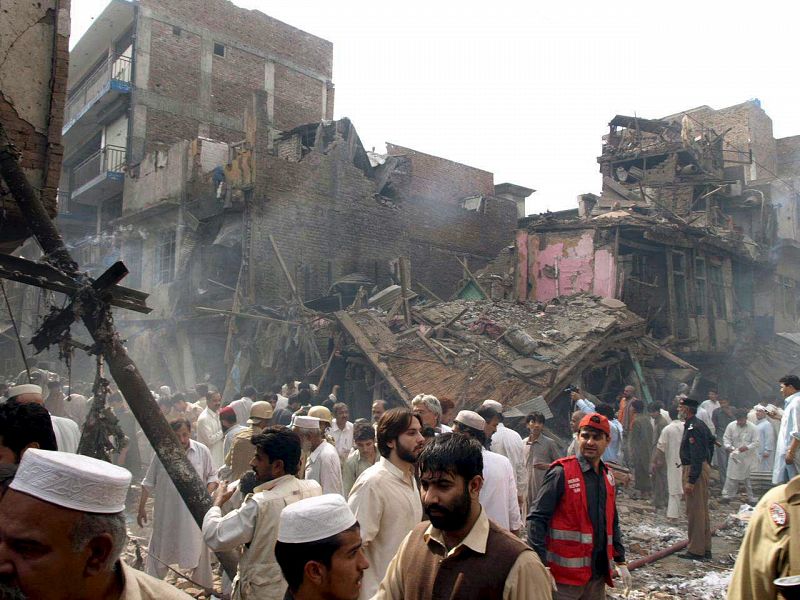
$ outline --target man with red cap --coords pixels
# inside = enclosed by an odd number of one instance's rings
[[[539,555],[548,568],[555,590],[553,598],[557,600],[605,600],[605,584],[612,585],[614,566],[626,589],[630,589],[631,577],[625,562],[625,557],[615,500],[615,484],[613,475],[602,461],[602,456],[610,441],[610,424],[607,418],[597,413],[584,415],[579,424],[576,454],[555,461],[547,472],[529,514],[528,543]]]

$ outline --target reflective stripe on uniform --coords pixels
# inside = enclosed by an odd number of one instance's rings
[[[549,529],[549,538],[556,540],[573,541],[588,544],[593,544],[593,535],[591,534],[582,533],[578,531],[555,529]]]
[[[582,568],[591,566],[591,558],[589,557],[566,558],[551,552],[547,552],[547,563],[553,563],[561,567],[570,568]]]

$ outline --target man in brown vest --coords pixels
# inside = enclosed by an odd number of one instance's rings
[[[419,459],[423,507],[430,520],[415,527],[404,540],[389,566],[375,599],[380,600],[426,600],[434,598],[457,598],[461,600],[498,600],[551,599],[551,586],[547,571],[536,554],[516,537],[488,519],[479,502],[479,496],[482,485],[483,458],[480,443],[460,433],[446,433],[438,436],[425,447]]]

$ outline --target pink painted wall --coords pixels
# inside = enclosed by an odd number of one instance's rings
[[[594,254],[594,272],[593,293],[602,297],[615,297],[616,292],[615,285],[617,274],[613,253],[606,249],[597,249]]]
[[[613,297],[615,291],[616,269],[612,253],[605,249],[595,250],[592,230],[549,235],[548,239],[553,240],[543,250],[539,249],[540,236],[530,235],[528,242],[528,276],[534,287],[532,298],[538,301],[548,301],[559,295],[568,295],[580,292],[590,292],[605,297]],[[558,268],[558,279],[546,276],[545,271],[549,265],[551,271]]]

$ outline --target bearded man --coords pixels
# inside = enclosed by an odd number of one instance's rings
[[[478,441],[459,433],[447,433],[436,437],[426,445],[419,459],[423,507],[430,520],[418,524],[403,541],[380,586],[376,600],[419,600],[431,598],[457,598],[461,600],[506,600],[551,599],[551,586],[548,574],[538,555],[516,537],[489,519],[479,500],[481,490],[484,454]]]
[[[419,492],[414,475],[416,462],[424,446],[424,439],[421,434],[422,421],[419,415],[406,408],[395,408],[384,413],[377,425],[378,448],[381,455],[380,461],[361,474],[354,484],[349,497],[349,505],[360,525],[364,551],[372,567],[365,573],[359,598],[363,600],[374,596],[389,564],[403,539],[422,520],[422,508]]]

